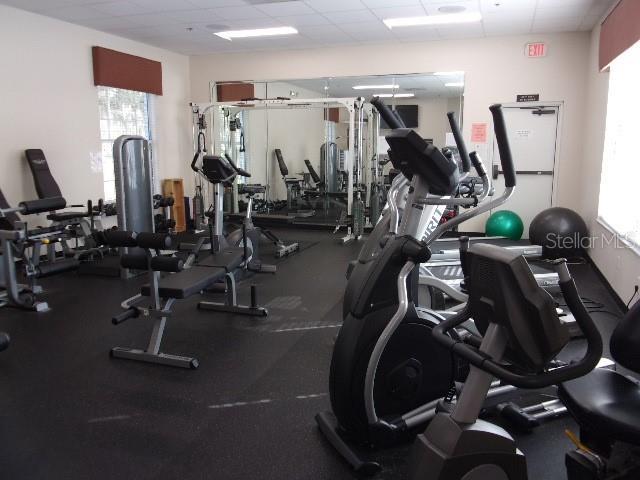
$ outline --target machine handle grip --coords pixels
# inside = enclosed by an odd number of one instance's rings
[[[404,122],[397,116],[393,113],[392,109],[388,106],[378,97],[371,97],[370,102],[378,111],[380,115],[391,129],[406,128]]]
[[[505,187],[514,187],[516,184],[516,174],[506,129],[503,110],[501,104],[495,104],[489,107],[493,117],[495,134],[501,161],[502,168],[505,179]]]
[[[224,154],[224,155],[226,159],[231,166],[236,172],[239,175],[247,178],[251,177],[251,174],[245,170],[237,166],[235,163],[227,153]]]
[[[46,198],[35,200],[24,201],[19,203],[19,209],[21,214],[32,214],[46,212],[63,209],[66,207],[66,200],[62,197],[49,197],[51,198]]]
[[[197,173],[201,171],[200,170],[197,165],[197,162],[200,156],[201,152],[199,151],[197,152],[196,152],[192,160],[191,165],[191,169],[195,172]]]
[[[112,317],[112,324],[117,325],[124,322],[129,319],[138,317],[139,313],[138,309],[134,307],[131,307],[119,314]]]
[[[281,150],[277,148],[274,151],[278,164],[281,175],[284,177],[288,176],[289,172],[285,162],[284,161]]]
[[[459,152],[463,168],[463,172],[469,172],[471,168],[471,164],[469,155],[464,140],[460,131],[459,126],[455,118],[454,112],[448,112],[447,115],[454,139]]]
[[[471,162],[473,165],[479,177],[483,178],[488,175],[484,166],[477,153],[478,152],[473,151],[469,155]]]

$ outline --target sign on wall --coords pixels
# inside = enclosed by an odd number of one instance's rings
[[[517,102],[526,102],[539,101],[540,99],[540,94],[524,94],[522,95],[517,95]]]
[[[535,58],[542,57],[546,56],[547,50],[545,42],[537,42],[535,43],[530,43],[526,44],[525,51],[526,56],[531,58]]]
[[[487,123],[472,123],[471,128],[471,143],[487,143]]]

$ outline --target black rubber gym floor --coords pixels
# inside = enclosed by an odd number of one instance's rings
[[[347,262],[356,256],[360,245],[338,245],[336,235],[321,231],[277,231],[286,240],[300,240],[302,251],[278,262],[277,275],[259,275],[240,283],[240,299],[248,302],[249,283],[257,283],[259,300],[271,312],[267,318],[236,317],[196,310],[197,297],[178,303],[166,329],[163,352],[196,356],[200,361],[200,369],[193,371],[110,358],[108,352],[112,346],[146,347],[152,322],[145,319],[134,319],[116,327],[109,322],[122,300],[136,293],[144,279],[124,280],[66,274],[43,281],[52,311],[40,315],[6,308],[0,309],[0,329],[11,334],[12,346],[0,356],[0,479],[275,479],[350,479],[354,476],[316,429],[313,414],[329,407],[327,388],[332,345],[341,320],[341,305]],[[563,453],[572,447],[562,431],[576,426],[567,417],[547,423],[531,434],[517,435],[520,447],[527,455],[531,479],[564,479]],[[594,316],[607,340],[621,313],[589,265],[572,266],[583,296],[603,305]],[[378,455],[384,466],[380,479],[404,478],[406,446]]]

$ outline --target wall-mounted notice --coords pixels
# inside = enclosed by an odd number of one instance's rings
[[[524,94],[522,95],[517,95],[517,102],[526,102],[539,101],[540,99],[540,94]]]
[[[527,57],[531,58],[535,58],[542,57],[546,56],[547,51],[546,44],[542,42],[538,42],[534,43],[530,43],[526,44],[525,52]]]
[[[487,123],[472,123],[471,128],[471,143],[487,143]]]

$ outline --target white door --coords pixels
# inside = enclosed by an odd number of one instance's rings
[[[528,238],[529,223],[538,213],[552,206],[558,123],[559,106],[544,106],[523,104],[522,106],[503,106],[506,126],[517,176],[515,192],[510,199],[496,210],[512,210],[522,218],[524,225],[523,238]],[[493,151],[493,181],[497,193],[502,192],[504,188],[504,180],[497,145],[494,140]]]

